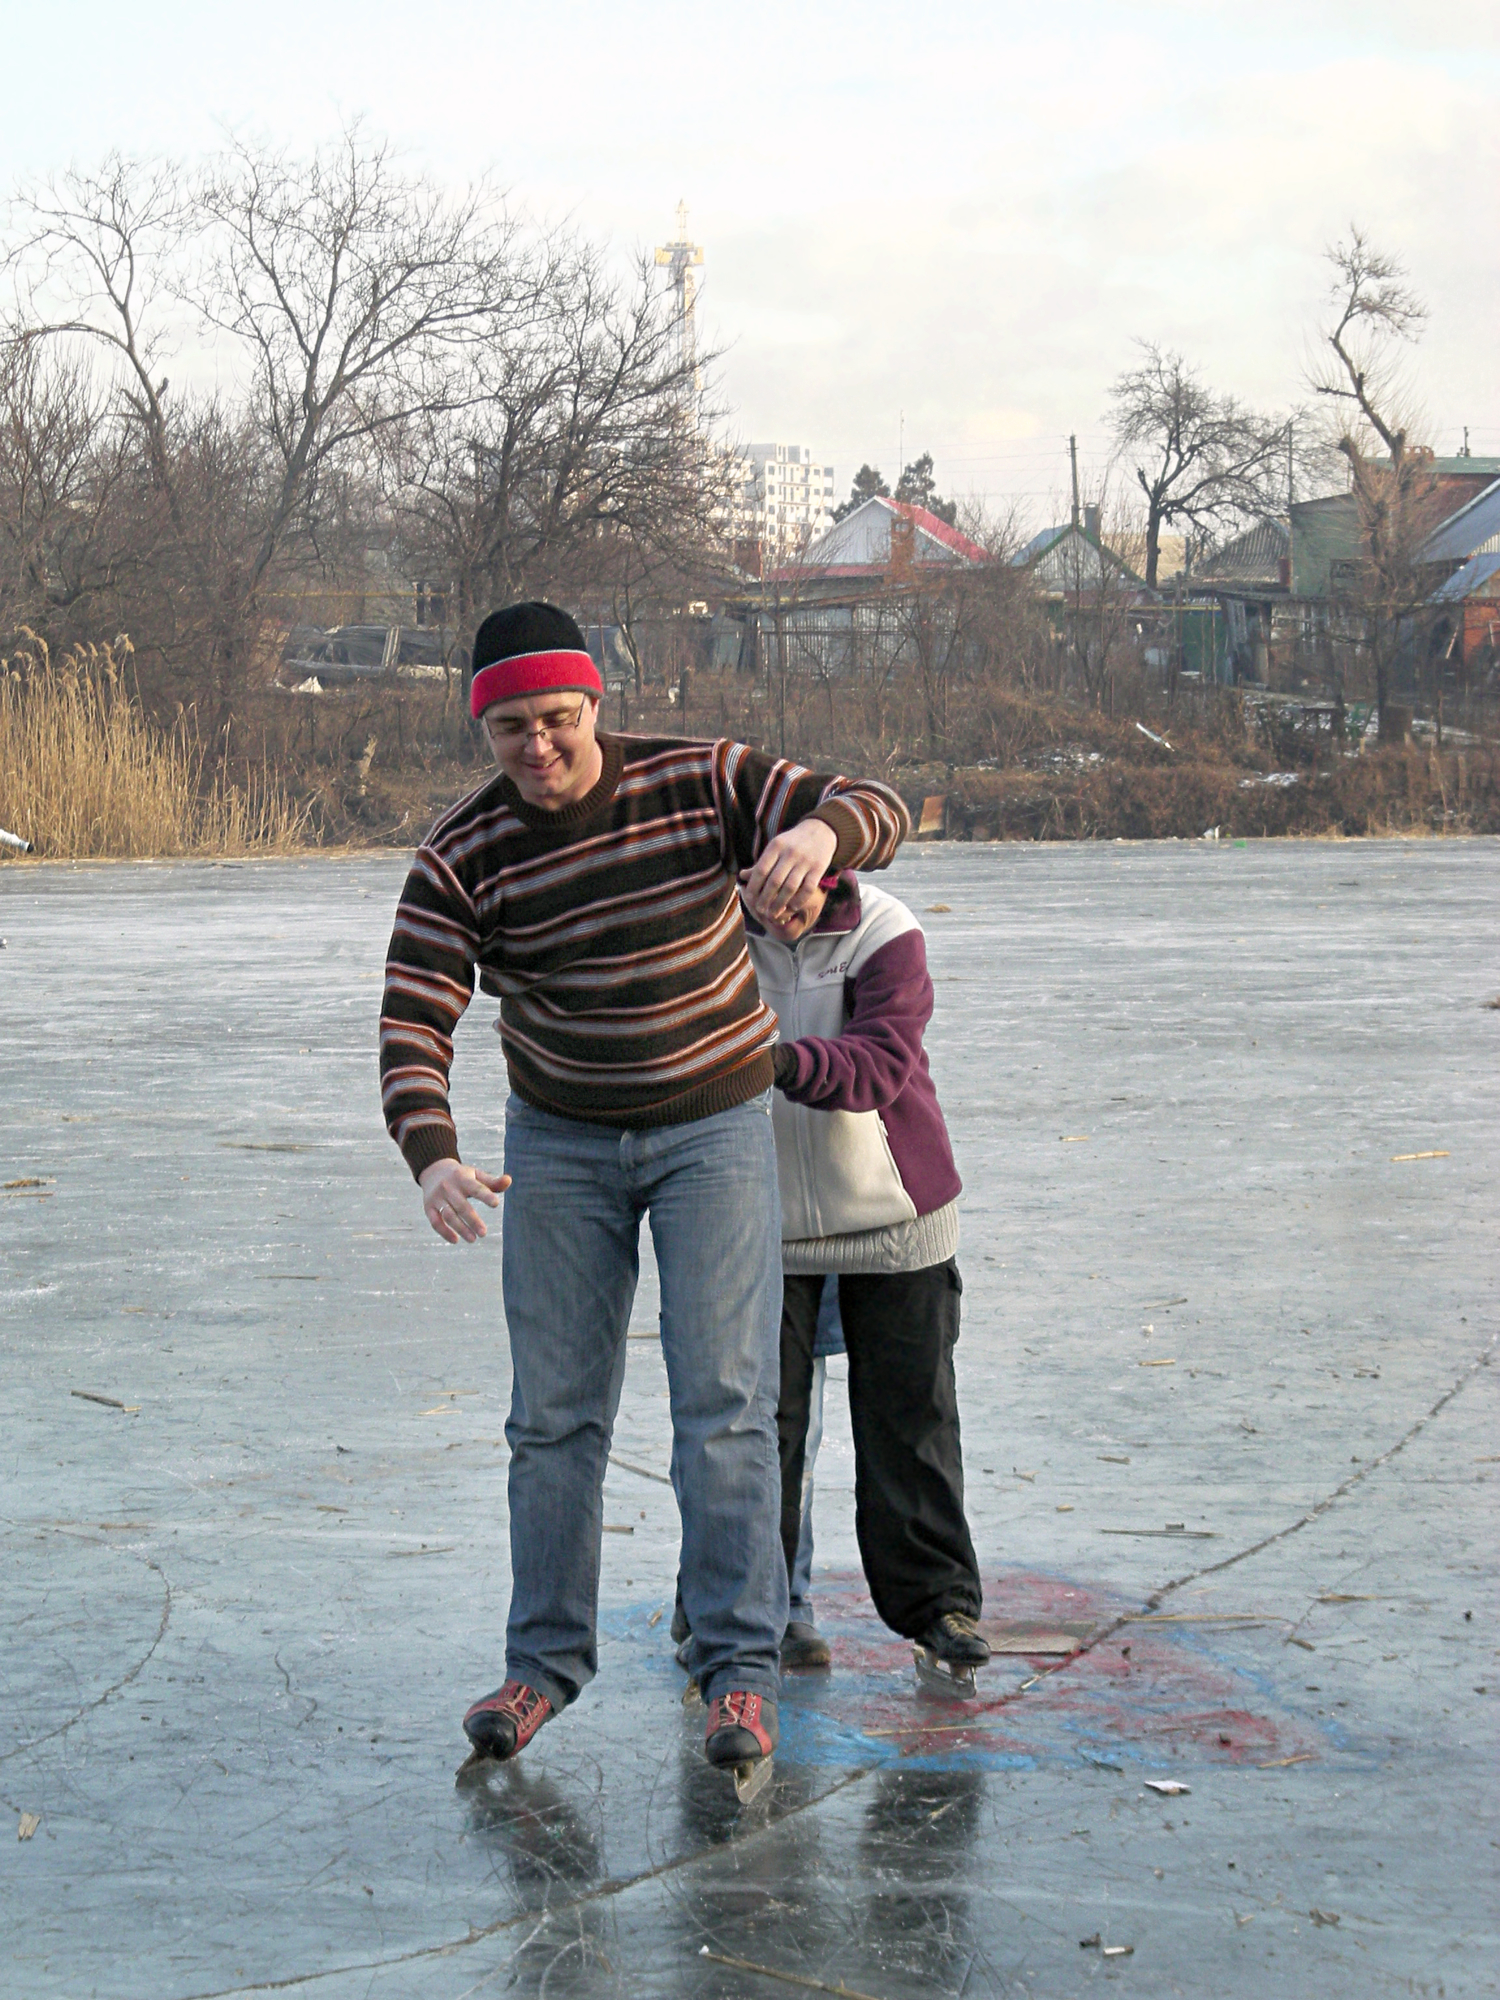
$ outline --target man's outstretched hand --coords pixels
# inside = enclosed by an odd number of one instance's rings
[[[493,1175],[449,1157],[425,1167],[419,1178],[425,1212],[432,1229],[448,1243],[473,1242],[487,1235],[485,1224],[470,1202],[477,1201],[491,1208],[499,1208],[501,1194],[512,1184],[509,1174]]]
[[[809,818],[774,837],[766,846],[753,868],[740,878],[745,902],[757,919],[781,922],[797,905],[805,889],[814,888],[830,868],[837,843],[835,832],[825,821]]]

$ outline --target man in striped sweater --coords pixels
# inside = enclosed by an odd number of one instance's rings
[[[611,736],[596,729],[601,683],[574,620],[548,604],[518,604],[489,615],[476,636],[471,696],[500,772],[440,818],[418,852],[396,913],[380,1027],[385,1120],[419,1185],[430,1226],[450,1244],[486,1234],[475,1205],[504,1206],[502,1284],[513,1371],[509,1487],[512,1588],[504,1685],[469,1709],[463,1725],[478,1754],[511,1757],[594,1676],[603,1478],[623,1374],[642,1215],[649,1215],[661,1284],[662,1341],[673,1416],[672,1478],[683,1520],[683,1587],[713,1764],[742,1765],[772,1752],[778,1652],[787,1618],[776,1427],[781,1222],[770,1111],[776,1019],[761,1000],[747,953],[736,885],[755,913],[781,917],[831,869],[884,867],[909,828],[902,802],[882,785],[819,775],[733,742]],[[504,1174],[462,1164],[447,1091],[454,1028],[476,979],[500,1001],[499,1032],[509,1075]]]

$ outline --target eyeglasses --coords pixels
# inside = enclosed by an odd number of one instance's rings
[[[485,729],[491,739],[512,742],[523,740],[533,735],[550,740],[572,733],[580,727],[583,712],[589,696],[583,695],[575,709],[557,709],[534,718],[506,716],[485,719]]]

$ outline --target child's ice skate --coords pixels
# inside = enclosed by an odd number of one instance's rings
[[[739,1802],[747,1805],[767,1787],[773,1774],[773,1755],[779,1733],[776,1703],[752,1692],[732,1691],[709,1703],[704,1754],[711,1765],[730,1770]]]
[[[827,1640],[812,1621],[807,1619],[793,1619],[787,1625],[780,1645],[780,1663],[783,1671],[800,1671],[824,1669],[831,1665],[831,1649]]]
[[[975,1620],[962,1613],[951,1612],[940,1615],[920,1637],[912,1641],[918,1691],[949,1699],[973,1699],[977,1694],[975,1671],[990,1659],[990,1648],[979,1631]]]

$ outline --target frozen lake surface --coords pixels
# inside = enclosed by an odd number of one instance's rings
[[[929,1045],[965,1181],[961,1377],[971,1515],[996,1636],[1083,1650],[999,1654],[966,1709],[917,1700],[907,1651],[872,1616],[853,1550],[847,1410],[833,1388],[817,1519],[819,1604],[836,1649],[832,1675],[788,1682],[774,1791],[744,1812],[706,1766],[666,1635],[677,1531],[651,1277],[643,1281],[607,1492],[600,1678],[518,1761],[476,1792],[454,1788],[463,1707],[499,1680],[507,1572],[499,1242],[453,1251],[434,1240],[378,1114],[373,1040],[383,951],[404,863],[389,857],[257,864],[0,868],[4,1535],[0,1791],[24,1839],[0,1829],[6,1991],[151,2000],[265,1992],[433,2000],[488,1993],[696,2000],[810,1991],[870,1997],[1070,1996],[1109,1983],[1146,1996],[1460,1996],[1494,1992],[1499,1604],[1495,1578],[1500,1018],[1500,843],[933,847],[908,852],[885,879],[924,916],[939,1002]],[[460,1030],[455,1097],[467,1157],[497,1164],[504,1073],[484,1002]]]

